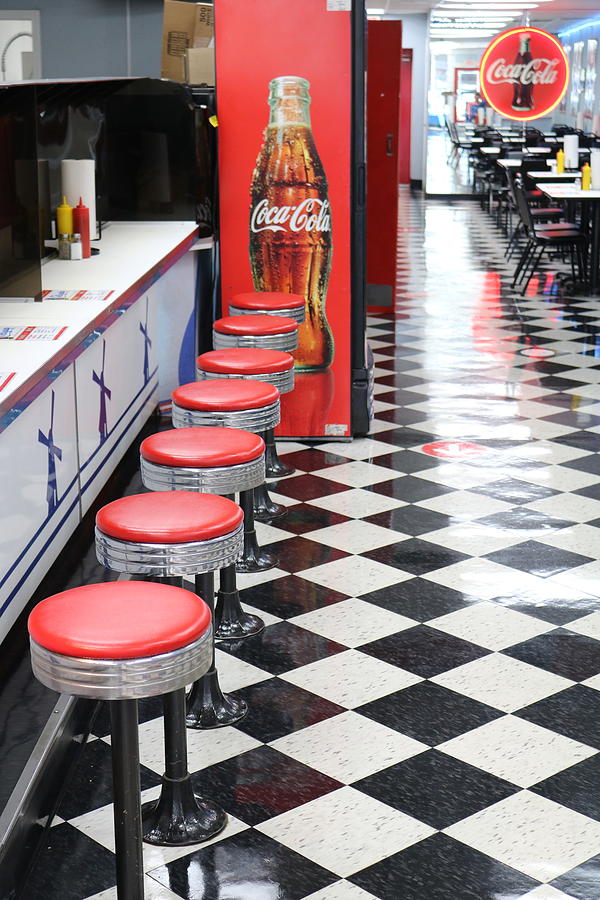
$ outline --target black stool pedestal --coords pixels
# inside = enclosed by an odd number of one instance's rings
[[[187,708],[186,723],[187,727],[198,729],[211,729],[234,724],[244,718],[248,711],[247,705],[244,701],[224,693],[220,687],[214,659],[214,630],[213,632],[213,645],[211,666],[207,673],[195,682],[187,699]],[[215,623],[214,596],[214,576],[212,572],[196,575],[195,580],[196,592],[210,608],[213,620]]]
[[[220,570],[220,583],[215,612],[215,640],[238,640],[261,632],[264,628],[264,622],[257,616],[245,612],[242,608],[236,584],[236,573],[235,563]]]
[[[258,544],[254,524],[255,513],[254,508],[254,498],[259,488],[253,490],[240,492],[240,505],[244,514],[244,537],[242,557],[236,563],[236,571],[240,573],[249,573],[267,570],[276,566],[277,562],[274,556],[263,552]]]
[[[274,479],[292,474],[297,470],[295,468],[281,461],[277,453],[274,431],[272,427],[263,432],[263,438],[266,446],[265,459],[266,477]]]
[[[164,696],[165,770],[159,799],[145,804],[142,808],[143,824],[143,838],[147,843],[166,846],[175,846],[199,843],[211,839],[224,829],[228,819],[225,812],[216,804],[198,797],[194,792],[187,766],[187,749],[185,691],[183,689]]]

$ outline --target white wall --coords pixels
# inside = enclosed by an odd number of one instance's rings
[[[402,23],[402,47],[412,49],[413,56],[412,69],[411,128],[411,180],[425,182],[427,135],[427,98],[429,78],[429,17],[427,13],[400,15]]]

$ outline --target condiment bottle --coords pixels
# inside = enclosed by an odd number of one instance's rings
[[[67,202],[64,195],[62,204],[58,206],[56,210],[57,230],[59,235],[63,234],[70,235],[73,233],[73,209]]]
[[[73,231],[79,234],[81,237],[82,250],[83,258],[88,258],[91,256],[90,233],[89,208],[83,204],[82,198],[80,196],[78,205],[73,208]]]
[[[70,259],[70,236],[67,234],[59,234],[58,245],[58,251],[59,259]]]
[[[581,190],[590,190],[591,186],[591,169],[590,164],[586,162],[583,166],[581,170]]]
[[[565,154],[562,148],[558,150],[556,157],[557,163],[557,173],[560,174],[564,173],[565,167]]]
[[[72,236],[70,247],[70,260],[81,260],[83,257],[83,250],[81,238],[80,234],[74,233]]]

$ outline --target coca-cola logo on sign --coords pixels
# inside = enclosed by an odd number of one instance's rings
[[[331,231],[331,221],[329,201],[316,198],[307,198],[295,206],[285,206],[269,205],[269,201],[265,198],[255,205],[251,215],[251,232],[258,233],[264,231],[278,232],[290,230],[294,232],[311,231]]]
[[[480,66],[480,82],[482,92],[489,105],[503,116],[522,121],[527,121],[545,116],[559,104],[568,86],[569,70],[567,58],[558,38],[540,29],[525,26],[511,29],[497,36],[490,44],[483,55]]]

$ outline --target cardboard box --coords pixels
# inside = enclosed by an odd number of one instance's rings
[[[161,77],[183,82],[186,80],[186,53],[189,49],[202,48],[212,48],[214,44],[214,8],[212,4],[184,2],[180,0],[165,0],[164,7],[161,70]]]
[[[215,86],[215,52],[213,47],[196,47],[187,49],[185,59],[185,80],[188,84],[195,85],[202,85]]]

